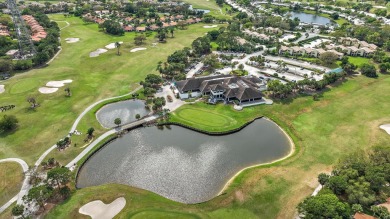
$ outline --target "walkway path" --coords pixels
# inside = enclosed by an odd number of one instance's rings
[[[0,163],[7,162],[16,162],[20,164],[22,168],[25,175],[22,186],[20,192],[16,195],[10,200],[2,206],[0,208],[0,214],[16,201],[18,201],[18,204],[20,204],[19,200],[23,200],[21,198],[25,195],[26,195],[29,189],[29,181],[30,177],[27,173],[29,168],[27,163],[23,160],[18,158],[5,158],[7,159],[2,159],[1,158]]]
[[[123,97],[128,96],[140,90],[142,87],[140,86],[131,92],[127,94],[119,96],[104,99],[96,102],[87,107],[77,118],[73,124],[71,128],[69,133],[73,133],[76,130],[77,126],[85,114],[87,113],[93,108],[97,105],[103,102]],[[21,190],[18,194],[18,195],[14,197],[4,205],[0,207],[0,213],[1,213],[10,206],[13,202],[17,201],[18,204],[23,203],[22,199],[24,195],[28,193],[28,192],[31,187],[28,182],[30,177],[26,174]],[[42,154],[35,163],[33,168],[36,169],[51,151],[53,151],[57,146],[55,145],[57,144],[53,145]],[[5,162],[12,161],[17,162],[21,164],[25,173],[28,170],[28,165],[23,160],[16,158],[9,158],[1,160],[0,161],[1,162]],[[104,138],[108,136],[112,133],[107,133],[113,130],[111,130],[105,133],[104,132],[105,137],[102,136],[98,138],[95,142],[99,139],[103,140]],[[24,168],[24,164],[27,168],[27,169]],[[113,133],[115,133],[115,129],[114,131]],[[86,148],[87,149],[90,147]]]
[[[145,118],[128,124],[115,128],[112,129],[106,132],[100,136],[94,141],[86,148],[75,158],[66,165],[66,167],[70,169],[72,171],[74,170],[78,161],[79,161],[85,156],[99,143],[107,137],[122,130],[128,129],[139,126],[146,122],[151,121],[158,118],[158,116],[150,116]]]
[[[59,51],[47,62],[46,63],[47,65],[51,63],[60,53],[62,51],[62,47],[60,46],[59,46]],[[65,28],[70,26],[70,23],[66,21],[54,21],[57,22],[65,22],[67,25],[59,29],[61,30]],[[61,39],[59,36],[60,40],[61,40]]]
[[[140,90],[143,87],[139,86],[141,87],[138,87],[133,91],[127,94],[119,96],[108,98],[98,101],[94,103],[89,106],[77,117],[70,130],[69,133],[73,133],[76,129],[79,123],[84,116],[86,114],[93,108],[97,105],[106,101],[107,101],[123,97],[128,96]],[[50,152],[56,148],[56,144],[52,146],[42,154],[36,162],[35,164],[35,168],[38,167],[43,160]]]

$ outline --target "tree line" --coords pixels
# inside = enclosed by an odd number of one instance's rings
[[[378,146],[366,151],[360,151],[347,155],[338,162],[334,168],[331,174],[322,173],[318,175],[318,181],[323,187],[317,196],[312,196],[307,198],[298,205],[298,212],[305,218],[342,218],[349,219],[355,213],[364,213],[372,215],[380,219],[386,219],[390,218],[390,214],[386,208],[377,205],[383,203],[390,195],[390,146]]]

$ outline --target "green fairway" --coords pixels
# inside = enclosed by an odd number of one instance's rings
[[[0,207],[4,204],[18,193],[21,187],[21,183],[23,179],[23,172],[21,167],[18,163],[14,162],[6,162],[4,163],[0,163]]]
[[[164,211],[153,210],[155,211],[150,210],[148,211],[143,211],[135,214],[130,218],[135,219],[146,219],[150,218],[157,219],[192,219],[201,218],[195,215],[174,212]]]
[[[206,127],[210,127],[210,129],[217,130],[221,129],[221,127],[230,127],[237,123],[237,121],[229,116],[230,115],[223,114],[213,111],[204,110],[201,108],[192,108],[191,106],[187,105],[182,107],[174,113],[176,116],[182,119],[185,119],[190,126],[198,126],[205,127],[204,130]]]
[[[219,10],[221,8],[216,4],[215,0],[184,0],[184,2],[185,2],[192,5],[194,7],[192,8],[199,9],[215,10]]]
[[[237,177],[223,195],[205,203],[194,205],[175,204],[174,208],[171,201],[151,195],[151,193],[124,186],[112,185],[106,185],[78,190],[68,203],[61,205],[55,209],[53,216],[60,212],[65,215],[77,211],[77,205],[73,206],[81,198],[90,201],[101,197],[101,191],[105,194],[112,193],[112,199],[118,197],[116,191],[124,187],[130,189],[125,193],[139,202],[141,200],[133,198],[143,191],[142,200],[148,203],[135,206],[129,205],[119,216],[125,218],[133,212],[146,211],[152,206],[163,211],[172,211],[185,213],[190,212],[204,218],[236,218],[243,215],[247,218],[293,218],[296,206],[303,198],[312,193],[317,184],[317,175],[324,171],[330,171],[331,167],[341,156],[359,149],[368,148],[375,145],[389,144],[390,138],[383,130],[379,129],[379,125],[390,122],[390,116],[388,112],[390,105],[388,99],[390,76],[381,74],[377,80],[361,76],[348,78],[346,82],[337,84],[321,96],[319,101],[314,101],[311,96],[277,102],[272,105],[263,105],[247,108],[242,111],[235,111],[232,106],[219,104],[215,106],[199,103],[183,106],[171,114],[171,120],[209,131],[223,131],[236,128],[258,116],[265,116],[275,121],[287,131],[293,139],[296,145],[296,152],[293,157],[275,164],[246,170]],[[229,125],[216,129],[213,123],[222,121]],[[89,191],[100,189],[98,196]],[[226,116],[232,119],[227,121]]]
[[[118,37],[99,32],[97,24],[84,24],[80,18],[75,17],[65,18],[62,14],[50,15],[51,20],[69,22],[70,26],[62,29],[61,34],[62,51],[59,55],[48,67],[32,70],[18,75],[2,83],[6,91],[0,95],[0,105],[14,104],[15,108],[5,113],[15,115],[19,121],[19,127],[16,132],[1,136],[0,147],[0,158],[17,157],[24,159],[27,163],[31,164],[48,148],[66,135],[77,116],[89,105],[98,100],[127,93],[135,89],[148,73],[156,73],[156,66],[159,61],[164,61],[168,55],[186,46],[190,46],[193,40],[211,30],[203,28],[203,24],[190,25],[187,30],[176,30],[174,38],[168,38],[166,43],[159,43],[156,47],[152,47],[152,43],[156,41],[154,35],[149,37],[142,46],[148,49],[133,53],[129,52],[134,47],[134,32]],[[72,97],[65,97],[64,86],[52,94],[39,94],[38,88],[44,86],[48,81],[72,79],[73,83],[66,85],[71,89]],[[116,49],[112,49],[98,57],[90,58],[89,53],[117,41],[123,41],[121,48],[121,56],[116,55]],[[96,122],[94,117],[89,117],[90,120],[82,121],[78,128],[83,134],[92,125],[96,130],[96,136],[105,131]],[[29,110],[29,103],[25,100],[29,97],[35,97],[40,106],[34,110]],[[84,145],[85,135],[72,138],[72,148],[75,143],[78,148]],[[70,37],[80,38],[80,42],[69,44],[63,40]],[[69,161],[73,158],[64,153]]]
[[[255,108],[248,108],[248,110],[240,111],[235,111],[231,105],[224,105],[220,104],[216,105],[210,105],[202,103],[192,104],[193,105],[188,104],[181,107],[172,113],[170,121],[182,123],[200,129],[211,132],[228,131],[239,127],[244,124],[242,121],[248,121],[254,118],[259,115],[252,110]]]
[[[371,63],[371,59],[363,57],[348,57],[349,62],[359,67],[363,64],[367,64]]]

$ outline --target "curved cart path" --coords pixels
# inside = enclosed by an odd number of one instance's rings
[[[0,213],[1,213],[16,201],[18,201],[18,205],[20,203],[19,200],[22,201],[22,197],[28,192],[29,188],[29,180],[30,176],[28,175],[27,174],[29,167],[27,163],[23,160],[18,158],[5,158],[7,159],[2,159],[1,158],[0,163],[7,162],[16,162],[20,164],[22,168],[25,175],[21,189],[19,193],[12,198],[6,203],[2,206],[0,208]]]
[[[76,130],[77,126],[86,113],[88,113],[92,108],[101,103],[107,101],[119,98],[128,96],[140,90],[142,87],[141,85],[131,92],[126,94],[114,97],[103,99],[92,104],[85,109],[77,118],[70,129],[69,133],[73,133]],[[27,194],[30,188],[29,181],[30,176],[26,175],[22,185],[21,191],[14,197],[5,204],[0,207],[0,214],[11,205],[15,200],[19,204],[23,203],[22,197]],[[29,170],[28,166],[26,162],[18,158],[7,158],[0,160],[0,162],[18,162],[22,167],[25,173]],[[35,163],[33,168],[36,169],[50,152],[56,148],[56,144],[54,144],[41,155]],[[111,130],[105,133],[104,132],[105,137],[101,136],[95,141],[97,145],[96,141],[100,139],[100,141],[111,134],[115,133],[117,130]],[[88,147],[81,153],[85,155],[93,148]],[[87,151],[85,150],[90,149]],[[80,160],[81,158],[77,159]]]
[[[59,49],[57,53],[46,63],[47,65],[51,63],[60,53],[62,51],[62,47],[60,46],[59,45]],[[54,21],[57,22],[65,22],[66,24],[67,25],[59,29],[61,30],[70,26],[70,23],[66,21]],[[60,40],[61,40],[61,39],[59,36]]]

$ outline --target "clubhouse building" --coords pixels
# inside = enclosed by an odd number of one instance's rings
[[[262,82],[259,78],[252,76],[243,76],[221,75],[216,76],[212,76],[193,78],[188,79],[175,82],[175,87],[176,87],[178,96],[182,99],[195,98],[200,96],[205,95],[209,96],[209,102],[214,104],[219,101],[222,101],[226,103],[237,101],[241,104],[242,103],[248,103],[256,101],[262,100],[262,94],[260,88]]]

